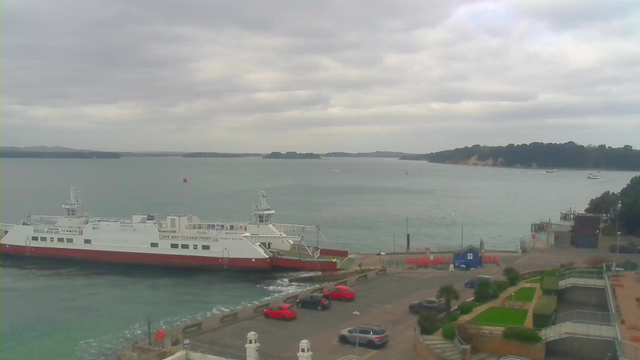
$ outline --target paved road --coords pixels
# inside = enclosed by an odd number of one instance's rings
[[[520,256],[513,255],[501,257],[502,267],[490,265],[479,271],[449,273],[445,271],[428,270],[398,271],[391,269],[389,274],[355,286],[357,297],[355,301],[345,303],[334,301],[330,310],[320,311],[305,309],[298,309],[298,319],[288,322],[259,317],[238,323],[200,335],[192,340],[199,343],[236,349],[243,353],[247,333],[254,330],[258,333],[261,346],[261,359],[269,360],[269,354],[291,355],[297,352],[299,342],[303,339],[310,340],[315,359],[353,359],[355,355],[359,359],[389,360],[398,359],[408,360],[417,359],[414,348],[414,339],[413,332],[416,325],[416,316],[408,313],[407,307],[410,302],[434,296],[439,287],[446,284],[455,284],[464,300],[472,296],[472,290],[461,287],[464,280],[482,274],[500,275],[503,268],[512,265],[522,271],[550,268],[559,264],[573,261],[579,264],[589,257],[596,256],[612,256],[601,251],[566,250],[548,251]],[[378,324],[385,327],[390,335],[390,342],[384,349],[372,350],[337,343],[337,335],[341,329],[368,323]],[[639,260],[639,255],[620,254],[621,261],[627,258]]]

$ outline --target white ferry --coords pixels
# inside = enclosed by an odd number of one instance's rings
[[[587,177],[587,179],[594,180],[600,180],[601,178],[599,172],[597,173],[589,173]]]
[[[70,199],[63,205],[66,216],[47,216],[31,215],[20,224],[1,224],[0,254],[6,255],[125,263],[172,267],[213,268],[245,270],[268,270],[274,268],[309,270],[337,270],[337,258],[346,258],[349,252],[336,250],[306,247],[301,234],[306,231],[316,231],[317,236],[321,235],[318,226],[276,224],[271,222],[275,211],[267,205],[265,191],[260,191],[260,202],[253,207],[251,221],[247,223],[221,222],[203,222],[197,216],[176,214],[160,217],[150,214],[135,214],[130,220],[91,217],[88,213],[80,211],[82,203],[79,189],[71,187]]]

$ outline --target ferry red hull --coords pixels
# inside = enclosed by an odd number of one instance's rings
[[[270,259],[231,258],[225,259],[217,257],[186,256],[180,255],[153,254],[75,249],[34,247],[0,244],[0,254],[6,255],[41,258],[74,260],[79,261],[93,261],[119,263],[162,267],[239,270],[249,270],[262,271],[271,269]]]
[[[320,261],[275,257],[265,259],[233,258],[224,259],[219,257],[208,257],[160,254],[150,254],[126,252],[102,251],[78,249],[70,249],[42,247],[29,247],[25,246],[0,244],[0,254],[6,255],[27,257],[70,260],[79,261],[120,263],[161,267],[211,269],[248,270],[261,271],[275,269],[280,269],[310,271],[337,271],[337,263],[332,261]]]

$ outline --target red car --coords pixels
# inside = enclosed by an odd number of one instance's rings
[[[297,318],[297,311],[292,305],[286,304],[284,305],[279,305],[268,308],[264,310],[264,316],[268,318],[273,318],[291,320]]]
[[[337,286],[333,288],[328,290],[323,293],[323,296],[333,300],[341,300],[346,301],[355,299],[356,294],[350,287],[346,286]]]

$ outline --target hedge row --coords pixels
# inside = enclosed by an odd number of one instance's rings
[[[533,343],[538,343],[542,341],[540,334],[536,330],[528,328],[518,327],[506,327],[503,332],[503,338],[509,340],[513,340],[522,342]]]
[[[539,299],[533,309],[532,315],[533,323],[533,327],[538,329],[547,327],[553,324],[553,317],[555,313],[557,305],[557,297],[550,295],[542,295]]]

